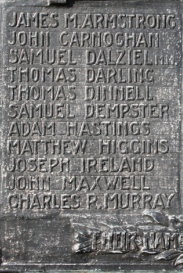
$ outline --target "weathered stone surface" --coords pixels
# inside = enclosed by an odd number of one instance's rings
[[[160,270],[181,267],[183,263],[182,168],[182,1],[97,1],[65,1],[60,0],[36,1],[1,1],[1,99],[1,209],[0,213],[1,245],[1,263],[0,272],[8,271],[45,270],[97,270],[143,269]]]

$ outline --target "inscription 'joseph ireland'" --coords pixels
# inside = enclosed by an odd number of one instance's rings
[[[160,177],[157,181],[159,163],[165,168],[171,167],[172,161],[166,155],[175,154],[168,135],[162,136],[157,134],[157,124],[164,129],[172,107],[169,100],[165,97],[158,100],[157,89],[162,88],[159,78],[159,69],[177,66],[176,56],[165,53],[162,49],[162,30],[168,33],[177,30],[177,21],[175,15],[171,14],[152,15],[132,14],[65,14],[61,17],[58,13],[40,12],[33,13],[25,12],[10,12],[8,24],[9,30],[7,42],[8,58],[8,65],[7,69],[9,97],[8,111],[7,166],[7,185],[8,199],[7,204],[10,209],[32,210],[57,209],[76,211],[80,209],[93,210],[122,209],[167,209],[171,207],[176,196],[176,190],[164,191],[159,191],[159,184],[161,179],[171,182],[167,177]]]

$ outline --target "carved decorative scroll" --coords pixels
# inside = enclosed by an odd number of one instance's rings
[[[141,224],[133,225],[124,224],[124,226],[114,222],[89,220],[80,223],[72,221],[72,226],[74,230],[73,245],[73,253],[89,253],[106,254],[110,253],[115,254],[129,255],[133,254],[137,257],[142,257],[145,255],[153,255],[155,261],[172,261],[174,266],[183,265],[183,216],[167,215],[157,211],[145,210],[142,214],[150,218]]]

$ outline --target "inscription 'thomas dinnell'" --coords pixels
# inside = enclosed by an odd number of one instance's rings
[[[6,208],[15,214],[17,210],[22,214],[28,211],[36,215],[38,211],[43,215],[51,210],[61,210],[68,213],[84,211],[89,213],[113,210],[137,211],[147,209],[169,209],[178,207],[178,165],[180,138],[178,131],[180,124],[180,82],[178,68],[180,61],[178,40],[180,23],[177,15],[170,13],[157,14],[121,13],[114,12],[110,14],[98,12],[89,14],[85,12],[72,13],[55,10],[28,12],[13,10],[8,13],[6,22],[8,29],[6,43],[7,62],[6,66],[7,84],[7,99],[5,107],[7,117],[5,155],[5,182],[3,186]],[[101,241],[105,234],[98,235]],[[92,234],[93,245],[95,238]]]

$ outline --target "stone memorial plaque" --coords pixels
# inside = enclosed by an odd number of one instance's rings
[[[28,270],[82,270],[159,269],[181,268],[183,264],[183,224],[182,203],[183,199],[182,126],[182,1],[108,0],[99,1],[29,0],[1,0],[1,139],[1,185],[0,196],[1,204],[0,217],[1,263],[0,272],[22,272]]]

